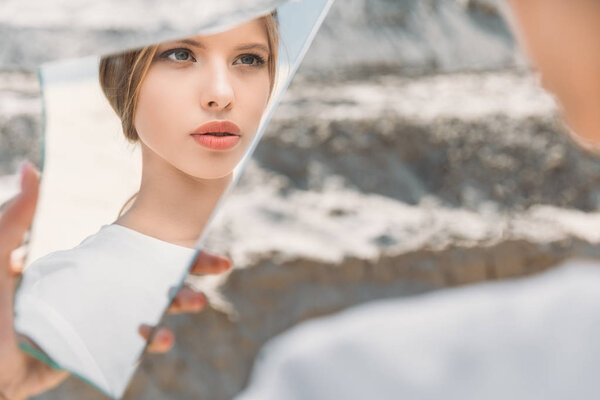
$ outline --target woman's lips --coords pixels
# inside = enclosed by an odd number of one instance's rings
[[[213,150],[226,150],[230,149],[236,145],[240,141],[240,136],[235,135],[227,136],[216,136],[209,134],[193,134],[192,136],[196,142],[203,146]]]
[[[191,134],[195,141],[205,147],[214,150],[227,150],[235,146],[240,141],[240,128],[234,123],[230,121],[210,121],[196,128]]]

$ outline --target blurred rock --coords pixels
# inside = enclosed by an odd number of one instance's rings
[[[462,0],[343,0],[334,3],[302,66],[303,74],[345,79],[349,77],[365,78],[383,74],[427,74],[465,70],[481,70],[500,69],[524,65],[525,61],[518,50],[513,37],[501,15],[501,1],[495,0],[466,1]]]

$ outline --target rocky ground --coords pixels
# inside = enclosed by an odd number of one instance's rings
[[[571,256],[598,257],[598,180],[600,161],[573,146],[557,116],[553,100],[538,88],[535,75],[518,70],[444,74],[409,78],[390,75],[325,83],[299,74],[286,95],[239,184],[217,218],[207,244],[213,250],[231,256],[237,268],[223,281],[191,281],[209,292],[214,309],[197,316],[171,316],[164,322],[176,331],[177,345],[168,355],[146,357],[133,381],[126,398],[228,399],[244,387],[257,352],[268,339],[305,319],[328,314],[373,299],[414,295],[439,288],[528,275],[542,271]],[[11,90],[2,90],[13,105],[0,126],[3,143],[17,143],[1,160],[6,172],[23,156],[35,157],[40,136],[33,133],[41,126],[34,76],[16,75],[2,81]],[[73,378],[57,390],[39,398],[63,398],[77,392],[86,398],[103,398]]]

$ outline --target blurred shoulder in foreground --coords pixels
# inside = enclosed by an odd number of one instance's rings
[[[596,344],[600,329],[600,261],[572,260],[558,268],[535,277],[450,289],[406,299],[378,301],[353,308],[336,315],[304,323],[268,343],[258,358],[248,388],[235,400],[304,399],[319,400],[343,398],[347,400],[373,398],[380,400],[405,398],[416,399],[538,399],[593,398],[598,390],[597,372],[600,368],[600,345]]]

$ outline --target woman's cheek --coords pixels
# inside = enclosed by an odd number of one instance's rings
[[[249,99],[247,104],[248,110],[251,110],[253,120],[255,121],[255,124],[257,127],[265,111],[268,99],[270,82],[268,78],[266,78],[259,82],[251,88],[248,92],[252,94],[251,98]]]
[[[140,90],[135,119],[135,123],[141,139],[152,140],[156,140],[159,133],[163,136],[173,129],[178,119],[177,115],[181,113],[181,108],[184,102],[176,93],[181,93],[166,77],[155,74],[153,75],[149,74]]]

